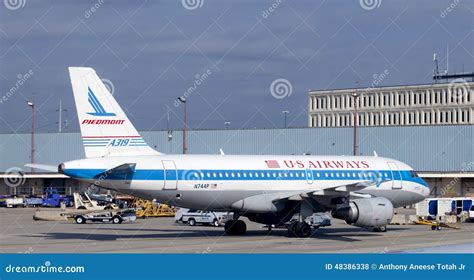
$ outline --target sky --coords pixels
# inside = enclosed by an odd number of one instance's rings
[[[155,1],[67,0],[63,1],[5,0],[0,3],[0,133],[28,133],[31,129],[31,109],[25,101],[34,101],[36,110],[35,126],[37,132],[58,132],[59,103],[62,103],[63,132],[79,132],[67,66],[92,66],[139,130],[181,129],[183,121],[183,107],[176,103],[176,97],[187,96],[188,129],[223,129],[227,124],[231,129],[248,128],[275,128],[284,126],[284,111],[288,111],[287,122],[290,127],[307,127],[308,90],[359,87],[394,85],[432,83],[433,53],[437,53],[441,71],[447,68],[446,58],[449,51],[449,72],[474,71],[474,1],[460,0],[427,0],[279,1],[225,1],[197,0]]]

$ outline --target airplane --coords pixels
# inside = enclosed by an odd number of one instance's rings
[[[137,131],[124,112],[93,69],[84,67],[69,67],[69,71],[86,158],[60,163],[56,171],[72,178],[90,183],[100,187],[179,207],[215,211],[233,212],[233,218],[225,223],[224,230],[227,235],[242,235],[246,233],[247,225],[240,217],[244,216],[254,222],[277,227],[287,227],[289,237],[309,237],[312,233],[312,228],[305,219],[315,213],[331,212],[333,218],[342,219],[348,224],[384,233],[393,216],[394,207],[409,206],[426,198],[429,193],[428,185],[410,166],[398,160],[376,156],[329,156],[303,155],[299,156],[271,155],[227,155],[223,153],[214,155],[182,154],[163,154],[151,148]],[[45,169],[45,165],[36,165]]]

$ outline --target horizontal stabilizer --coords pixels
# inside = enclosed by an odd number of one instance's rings
[[[26,167],[29,167],[33,169],[38,169],[46,171],[53,172],[57,173],[58,171],[58,166],[54,165],[38,164],[32,163],[28,163],[30,164],[25,164]]]

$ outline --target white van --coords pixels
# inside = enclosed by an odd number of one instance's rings
[[[229,220],[233,218],[233,213],[223,212],[201,211],[203,210],[180,208],[175,215],[175,222],[180,223],[184,223],[194,227],[196,224],[211,225],[218,227],[223,225]]]

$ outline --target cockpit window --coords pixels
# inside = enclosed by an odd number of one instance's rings
[[[417,173],[415,171],[411,170],[410,172],[410,176],[413,178],[415,178],[419,177]]]

